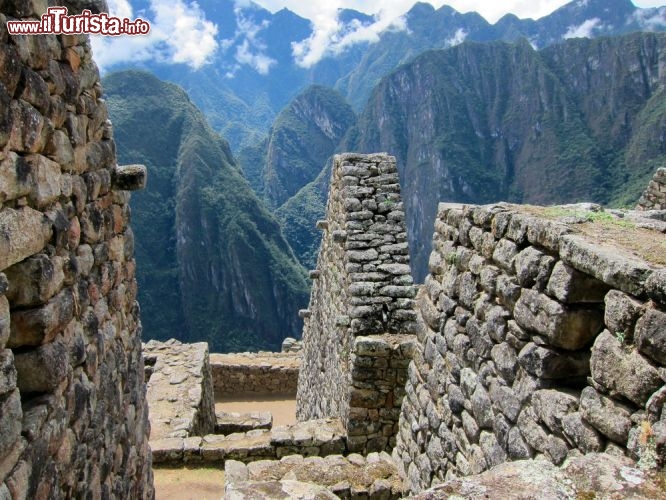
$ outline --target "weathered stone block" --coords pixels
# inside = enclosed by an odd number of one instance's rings
[[[7,299],[4,295],[0,295],[0,349],[4,348],[9,338],[10,334],[10,312],[9,303]]]
[[[523,289],[520,297],[516,304],[514,311],[514,317],[520,326],[536,332],[546,337],[551,345],[570,350],[580,349],[589,343],[603,328],[603,312],[596,309],[570,309],[540,293],[534,290]]]
[[[626,294],[617,290],[611,290],[605,297],[605,305],[604,320],[607,327],[613,334],[618,334],[623,335],[626,341],[631,342],[634,336],[634,326],[643,309],[642,304]]]
[[[636,343],[639,351],[654,361],[662,365],[666,365],[666,313],[660,311],[656,309],[648,309],[636,325],[635,335]]]
[[[651,299],[662,304],[666,304],[666,269],[657,269],[648,278],[645,283],[645,288],[646,292]]]
[[[545,424],[551,431],[561,435],[563,431],[562,425],[562,421],[566,415],[575,412],[578,408],[578,398],[576,395],[558,390],[543,389],[535,392],[532,398],[532,403],[535,413],[539,420]]]
[[[33,306],[45,303],[61,289],[64,280],[63,261],[62,257],[55,257],[51,259],[45,254],[39,254],[28,258],[8,268],[5,272],[10,283],[7,295],[12,307],[27,306]]]
[[[18,390],[14,390],[9,393],[0,396],[0,457],[4,457],[13,448],[21,433],[21,427],[22,413],[20,395]]]
[[[590,358],[589,352],[575,352],[571,353],[552,349],[543,346],[539,346],[534,343],[529,343],[519,352],[518,360],[521,366],[528,372],[542,379],[560,379],[580,377],[589,374]]]
[[[561,302],[566,304],[579,303],[600,303],[604,301],[604,297],[609,287],[605,284],[597,279],[587,274],[581,272],[559,261],[555,265],[549,279],[547,287],[547,293]]]
[[[529,288],[533,286],[538,290],[543,290],[548,282],[549,277],[555,263],[555,259],[551,256],[544,253],[532,247],[528,247],[516,255],[513,262],[517,279],[520,285],[525,288]]]
[[[63,290],[42,307],[16,311],[12,312],[11,332],[7,347],[35,346],[50,342],[64,327],[72,319],[74,312],[74,297],[71,287]]]
[[[579,449],[584,453],[599,452],[603,450],[604,442],[598,432],[589,424],[583,420],[579,412],[574,412],[563,416],[561,420],[561,424],[564,435],[568,439]]]
[[[611,393],[620,394],[640,406],[644,406],[648,399],[663,383],[658,371],[648,360],[637,352],[625,350],[617,339],[606,329],[597,339],[593,345],[590,365],[593,379]]]
[[[49,223],[42,213],[28,207],[24,207],[17,210],[5,208],[0,211],[0,271],[42,250],[51,236],[51,228]]]
[[[606,397],[601,395],[592,387],[587,387],[581,392],[580,405],[580,412],[583,419],[611,440],[623,446],[626,445],[627,439],[632,425],[630,420],[631,412],[627,407]]]
[[[16,388],[16,371],[14,365],[14,357],[12,351],[9,349],[0,349],[0,396],[3,396]]]
[[[0,162],[0,201],[4,202],[18,198],[29,194],[32,188],[31,186],[30,165],[26,163],[24,158],[11,151]]]
[[[15,354],[15,365],[17,373],[17,384],[21,393],[40,393],[53,391],[67,376],[70,370],[69,355],[66,345],[60,341],[56,341],[25,352]]]
[[[640,297],[645,295],[645,283],[652,271],[645,262],[627,254],[622,253],[618,249],[594,244],[577,235],[564,235],[560,241],[560,256],[564,262],[579,270],[589,274],[610,285],[630,294]]]

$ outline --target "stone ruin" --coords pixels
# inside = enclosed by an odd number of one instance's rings
[[[406,227],[395,158],[384,155],[363,155],[347,154],[334,157],[326,220],[317,224],[324,231],[316,269],[310,273],[313,282],[309,310],[300,312],[304,319],[303,342],[303,362],[300,370],[297,398],[297,419],[302,420],[329,417],[339,418],[347,432],[347,446],[353,452],[389,451],[394,447],[400,405],[414,338],[416,314],[413,301],[417,290],[410,273]]]
[[[38,17],[50,2],[1,1],[0,27],[0,499],[91,498],[153,498],[148,416],[141,351],[139,313],[128,190],[142,188],[146,173],[144,167],[117,167],[115,147],[97,71],[86,36],[12,36],[6,32],[6,19]],[[72,13],[80,12],[76,4],[66,3]]]
[[[622,494],[654,499],[664,493],[646,472],[666,460],[666,271],[664,267],[664,170],[660,169],[638,205],[644,212],[601,212],[595,207],[526,207],[504,204],[481,207],[441,204],[425,286],[413,285],[395,160],[387,155],[342,155],[335,158],[326,219],[317,225],[324,231],[309,309],[300,312],[305,322],[302,351],[283,355],[209,355],[206,344],[148,343],[142,355],[128,193],[145,185],[145,169],[139,166],[119,167],[97,71],[86,36],[10,36],[5,29],[6,18],[35,18],[49,2],[3,1],[0,32],[0,498],[154,498],[151,463],[225,466],[228,497],[317,495],[321,498],[396,498],[412,493],[424,498],[484,495],[500,498],[518,492],[564,497]],[[232,420],[214,412],[214,393],[233,388],[297,390],[299,424],[275,427],[262,416]],[[81,10],[81,2],[66,2],[71,14]]]
[[[641,211],[658,210],[666,210],[666,168],[659,168],[650,182],[639,200],[636,208]]]

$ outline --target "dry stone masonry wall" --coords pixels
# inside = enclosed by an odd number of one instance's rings
[[[666,210],[666,168],[660,168],[657,171],[639,201],[637,206],[637,210]]]
[[[482,207],[440,204],[427,278],[418,295],[419,327],[402,410],[397,446],[393,453],[412,493],[448,479],[477,474],[509,460],[543,458],[559,466],[568,457],[595,452],[629,456],[650,468],[666,459],[666,416],[663,407],[666,396],[666,270],[663,265],[666,224],[634,217],[632,223],[578,206],[544,209],[503,204]],[[647,261],[631,253],[623,243],[645,245]]]
[[[270,352],[248,353],[210,354],[210,359],[215,395],[220,396],[227,396],[236,394],[259,393],[288,394],[295,395],[297,386],[301,356],[299,351],[278,353]]]
[[[3,1],[0,16],[0,498],[153,498],[151,456],[147,438],[149,431],[141,350],[139,314],[128,191],[143,186],[146,171],[141,167],[122,169],[116,166],[115,148],[97,71],[86,36],[11,36],[6,29],[7,19],[36,19],[52,1]],[[76,5],[69,3],[70,13],[78,12]]]
[[[310,272],[313,283],[309,309],[300,312],[304,320],[303,341],[303,360],[299,376],[297,399],[297,417],[300,421],[318,418],[336,417],[341,419],[347,431],[349,452],[366,452],[390,450],[394,443],[407,366],[409,362],[416,316],[414,301],[416,290],[411,277],[404,214],[395,159],[384,154],[367,155],[345,154],[334,157],[326,219],[316,224],[324,231],[316,270]]]

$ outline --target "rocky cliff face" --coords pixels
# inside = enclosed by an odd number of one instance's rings
[[[573,40],[537,53],[527,42],[479,44],[467,43],[448,50],[428,52],[388,76],[377,86],[353,133],[349,133],[344,150],[386,151],[398,157],[416,279],[423,279],[430,247],[430,234],[437,201],[486,202],[505,200],[532,203],[549,203],[582,200],[606,202],[636,199],[652,173],[654,162],[663,161],[666,107],[661,97],[665,79],[663,53],[666,37],[659,34],[637,34],[611,39]]]
[[[298,335],[301,327],[296,312],[307,299],[307,286],[303,272],[283,237],[277,222],[252,191],[233,160],[226,142],[211,130],[202,115],[178,87],[160,81],[147,73],[129,72],[109,76],[105,82],[110,112],[118,131],[117,138],[123,161],[142,161],[147,165],[152,182],[147,191],[136,197],[133,204],[137,235],[137,257],[142,269],[138,276],[142,297],[146,337],[207,340],[215,351],[244,350],[262,348],[278,349],[283,338]]]
[[[277,117],[269,135],[266,160],[263,173],[263,191],[266,199],[271,206],[279,207],[298,191],[303,186],[316,178],[350,126],[355,123],[355,116],[350,107],[338,93],[331,89],[320,86],[311,86],[293,100]]]
[[[332,89],[316,85],[309,87],[293,100],[277,117],[266,141],[257,145],[245,148],[239,153],[239,162],[252,187],[263,195],[269,205],[278,208],[277,214],[287,240],[294,250],[300,262],[308,266],[314,266],[320,236],[314,227],[314,222],[324,214],[330,169],[321,175],[328,161],[349,128],[355,124],[356,117],[342,96]],[[315,185],[305,188],[310,182]]]

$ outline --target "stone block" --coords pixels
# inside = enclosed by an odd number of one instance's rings
[[[71,288],[66,288],[56,295],[44,306],[30,309],[17,310],[12,313],[11,322],[11,332],[7,347],[35,346],[50,342],[69,322],[72,318],[74,313],[74,296]]]
[[[563,431],[562,426],[562,421],[566,415],[577,411],[578,407],[578,396],[567,392],[551,389],[537,390],[532,397],[532,403],[536,417],[542,422],[554,433],[561,435]]]
[[[28,207],[24,207],[17,210],[5,208],[0,211],[0,271],[42,250],[51,237],[51,228],[47,218],[40,212]]]
[[[17,377],[14,365],[14,357],[12,351],[9,349],[0,349],[0,397],[12,391],[16,388]]]
[[[4,295],[0,295],[0,349],[4,348],[9,338],[10,334],[10,312],[9,303],[7,299]]]
[[[31,186],[30,165],[25,161],[24,157],[17,155],[15,152],[9,151],[5,158],[0,161],[0,201],[4,202],[13,200],[29,194],[32,188]]]
[[[656,309],[648,309],[642,317],[637,322],[635,332],[635,341],[639,351],[652,360],[662,365],[666,365],[666,313],[660,311]]]
[[[581,272],[560,261],[555,264],[547,285],[547,293],[561,302],[565,304],[580,303],[600,303],[604,301],[604,297],[609,288],[606,284],[591,276]]]
[[[63,261],[61,257],[50,258],[44,254],[36,254],[8,268],[5,272],[10,284],[6,295],[12,306],[17,307],[33,306],[43,304],[53,297],[61,289],[64,280]]]
[[[645,283],[645,289],[649,297],[653,300],[663,305],[666,305],[666,269],[657,269],[648,278]]]
[[[645,295],[645,282],[653,271],[646,262],[624,253],[613,247],[608,247],[592,243],[577,235],[564,235],[560,241],[560,257],[566,263],[577,269],[593,276],[607,284],[617,288],[627,293],[640,297]]]
[[[604,441],[595,428],[583,420],[580,412],[573,412],[562,417],[561,424],[564,435],[574,445],[584,453],[598,452],[603,451]]]
[[[555,263],[555,259],[551,256],[544,253],[532,247],[527,247],[515,256],[513,262],[517,280],[520,285],[525,288],[529,288],[534,286],[537,290],[543,290],[548,282],[551,272]]]
[[[596,309],[571,309],[534,290],[524,288],[514,308],[514,316],[519,325],[525,328],[536,332],[545,337],[551,345],[570,350],[575,350],[586,346],[603,329],[603,312]]]
[[[69,354],[66,345],[60,341],[55,341],[15,355],[15,365],[17,373],[17,385],[22,394],[52,392],[67,376],[70,371]]]
[[[643,310],[643,305],[628,295],[617,290],[610,290],[604,299],[605,305],[604,320],[607,328],[614,334],[618,334],[623,336],[627,342],[631,342],[634,337],[634,330],[635,324],[640,315]]]
[[[643,407],[649,398],[663,383],[658,371],[647,359],[637,352],[624,349],[620,342],[606,329],[597,339],[592,348],[592,353],[590,362],[592,378],[612,394],[620,394],[639,406]]]
[[[183,459],[183,454],[184,442],[183,438],[162,438],[149,441],[152,454],[152,459],[153,463],[180,463]]]
[[[600,395],[593,387],[587,387],[581,392],[580,405],[580,413],[586,423],[591,424],[594,428],[613,441],[625,447],[631,426],[631,412],[629,408],[607,397]]]
[[[543,346],[539,346],[530,341],[519,353],[518,360],[521,366],[529,373],[541,379],[566,379],[584,376],[589,374],[590,364],[590,356],[589,352],[572,352],[560,351]]]
[[[22,416],[22,412],[20,395],[18,390],[14,390],[4,395],[0,396],[0,457],[5,457],[15,445],[20,437],[22,424],[21,425]]]

